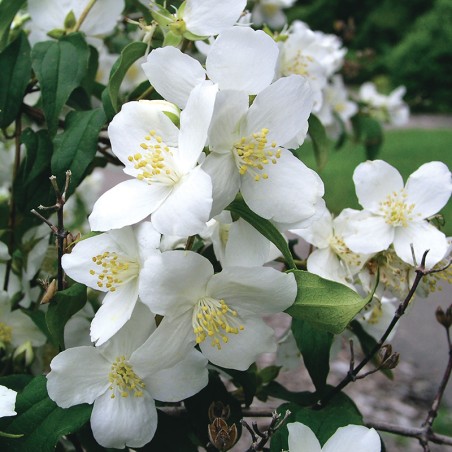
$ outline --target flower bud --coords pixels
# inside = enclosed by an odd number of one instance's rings
[[[229,427],[225,420],[221,418],[215,418],[213,422],[208,426],[208,432],[210,441],[220,452],[227,451],[233,447],[237,440],[237,429],[235,424]]]
[[[45,292],[41,300],[41,304],[46,304],[50,302],[53,298],[55,294],[57,291],[57,284],[55,279],[49,283],[45,283],[44,286]]]
[[[26,341],[21,345],[14,350],[13,356],[13,360],[15,365],[22,365],[23,367],[27,367],[31,365],[34,359],[34,354],[32,345],[30,341]]]
[[[449,329],[452,324],[452,305],[450,305],[444,313],[443,309],[439,306],[437,309],[435,313],[437,321],[441,324],[446,328]]]

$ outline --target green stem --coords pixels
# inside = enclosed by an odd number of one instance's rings
[[[82,12],[79,18],[72,31],[75,32],[79,31],[80,28],[90,11],[96,2],[96,0],[90,0],[85,8]]]

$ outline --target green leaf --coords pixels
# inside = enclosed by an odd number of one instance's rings
[[[358,425],[363,425],[363,421],[362,416],[353,401],[343,393],[339,393],[331,400],[327,406],[320,410],[314,410],[309,407],[302,407],[294,403],[283,404],[276,410],[283,415],[288,409],[291,413],[283,427],[277,430],[271,440],[270,452],[280,452],[288,449],[287,439],[288,435],[287,424],[294,422],[300,422],[311,428],[321,444],[323,446],[326,441],[335,433],[338,428],[351,424]]]
[[[26,309],[22,309],[22,312],[29,317],[42,333],[46,335],[47,339],[53,342],[53,340],[52,336],[49,331],[46,322],[46,315],[43,311]]]
[[[253,212],[246,204],[243,200],[235,200],[226,208],[241,217],[255,228],[259,232],[273,243],[281,252],[288,266],[293,269],[297,268],[294,262],[286,240],[273,224],[268,220],[262,218]]]
[[[262,389],[262,393],[265,393],[265,395],[279,399],[284,400],[295,403],[301,406],[311,406],[317,401],[318,397],[315,393],[307,392],[309,391],[297,392],[289,391],[283,386],[279,383],[275,381],[272,381]]]
[[[360,322],[353,320],[349,326],[350,331],[357,337],[360,343],[362,349],[365,355],[368,355],[374,348],[378,344],[374,337],[368,334],[364,329]],[[380,371],[387,377],[392,380],[393,378],[393,373],[391,369],[381,369]],[[372,361],[377,367],[380,363],[380,362],[377,354],[372,357]]]
[[[7,45],[10,28],[12,22],[17,12],[21,9],[25,2],[25,0],[17,0],[11,1],[5,0],[0,3],[0,52]]]
[[[22,105],[22,101],[31,73],[31,68],[30,47],[26,35],[22,32],[0,55],[0,66],[2,69],[0,72],[0,128],[4,128],[13,122],[18,115]]]
[[[329,363],[330,351],[334,336],[330,332],[321,330],[313,326],[308,322],[303,320],[294,318],[292,321],[292,331],[298,347],[303,357],[304,363],[315,386],[318,392],[326,386],[326,382],[329,371]]]
[[[46,388],[46,378],[42,376],[37,376],[26,386],[23,392],[18,394],[16,401],[16,408],[17,416],[10,418],[2,418],[0,424],[0,430],[10,434],[24,434],[22,438],[0,438],[0,450],[19,452],[29,452],[33,451],[46,452],[54,452],[57,441],[63,436],[75,432],[85,424],[90,418],[92,407],[86,404],[74,406],[67,409],[63,409],[57,406],[48,396]]]
[[[312,140],[313,148],[317,166],[318,171],[322,170],[327,162],[328,158],[328,151],[329,145],[327,136],[325,128],[316,115],[311,114],[308,121],[309,125],[308,132]]]
[[[50,163],[53,147],[46,130],[41,130],[38,132],[34,132],[30,129],[25,129],[22,134],[22,142],[26,148],[26,155],[21,164],[16,179],[13,190],[16,202],[18,213],[30,215],[29,212],[32,208],[36,208],[40,205],[49,205],[55,201],[49,178],[51,176]]]
[[[87,71],[90,54],[90,50],[83,36],[79,33],[74,33],[64,37],[58,41],[50,41],[40,42],[35,45],[32,50],[32,65],[40,84],[43,109],[45,114],[50,135],[55,135],[58,125],[58,118],[62,108],[68,100],[70,95],[81,83],[84,78]]]
[[[107,90],[108,96],[115,113],[119,111],[118,97],[121,84],[128,70],[132,65],[136,61],[144,55],[147,47],[144,42],[132,42],[123,49],[118,60],[114,65],[111,72]],[[107,116],[109,116],[108,112],[106,110]]]
[[[88,168],[95,156],[96,152],[99,132],[106,120],[103,110],[99,108],[94,110],[84,111],[74,111],[68,114],[66,118],[66,126],[64,132],[56,136],[54,140],[55,149],[51,161],[52,174],[56,175],[60,184],[64,184],[65,174],[69,168],[72,173],[69,194],[73,192],[83,179]]]
[[[222,370],[222,372],[226,373],[232,377],[232,383],[238,388],[239,388],[235,395],[239,399],[244,403],[247,407],[251,405],[258,388],[257,366],[253,363],[247,371],[242,371],[231,369],[218,367]]]
[[[77,283],[67,289],[57,292],[50,304],[46,316],[47,326],[55,341],[63,349],[65,348],[64,339],[64,328],[68,320],[76,313],[83,308],[87,300],[87,290],[85,285]]]
[[[367,297],[363,298],[351,289],[339,283],[324,279],[316,275],[300,270],[294,272],[298,287],[297,297],[293,305],[285,311],[294,318],[305,320],[321,330],[336,334],[342,332],[349,323],[355,316],[373,297],[373,293]]]
[[[18,392],[22,391],[25,387],[33,378],[33,376],[26,374],[17,374],[13,375],[4,376],[0,377],[0,385],[4,386]]]
[[[356,138],[363,143],[366,151],[366,159],[372,160],[376,158],[380,151],[383,142],[384,136],[382,128],[378,121],[366,115],[358,114],[351,118],[352,124]]]

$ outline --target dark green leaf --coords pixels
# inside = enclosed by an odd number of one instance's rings
[[[248,370],[244,371],[240,371],[232,369],[221,368],[223,372],[227,373],[229,375],[233,378],[232,382],[239,390],[238,394],[235,396],[242,401],[246,406],[250,406],[252,402],[257,391],[258,384],[257,369],[256,365],[252,364]]]
[[[320,121],[316,115],[311,114],[308,121],[309,125],[308,132],[312,140],[313,147],[318,171],[321,171],[324,167],[328,159],[328,150],[329,146],[328,139],[326,133],[325,128]]]
[[[4,376],[0,377],[0,385],[4,386],[18,392],[22,391],[25,387],[33,378],[33,376],[26,374],[16,374],[14,375]]]
[[[22,393],[17,394],[16,407],[17,416],[10,418],[0,424],[0,430],[12,434],[23,434],[22,438],[0,438],[0,450],[19,452],[30,452],[34,451],[45,452],[54,452],[57,441],[63,436],[76,431],[84,425],[90,418],[92,407],[86,404],[74,406],[67,409],[59,408],[48,396],[46,388],[46,378],[42,376],[37,376],[26,386]]]
[[[55,341],[63,349],[65,348],[64,341],[64,328],[68,320],[77,312],[84,307],[87,299],[87,295],[86,286],[82,284],[76,283],[67,289],[57,292],[50,304],[46,316],[47,326]]]
[[[111,104],[115,112],[119,111],[118,97],[121,84],[128,70],[132,65],[136,61],[144,55],[147,45],[143,42],[132,42],[123,49],[119,58],[113,67],[110,76],[109,82],[107,88]]]
[[[16,14],[24,4],[25,0],[7,0],[0,2],[0,52],[7,44],[8,36],[10,29],[11,24]]]
[[[294,318],[305,320],[314,326],[322,330],[337,334],[343,331],[348,324],[363,307],[372,299],[373,293],[364,299],[353,290],[339,283],[324,279],[316,275],[300,270],[294,272],[298,287],[297,297],[293,305],[285,311]]]
[[[374,348],[377,344],[375,338],[370,335],[365,331],[360,322],[353,320],[349,326],[350,330],[355,334],[359,341],[362,349],[365,355],[368,355]],[[381,372],[390,379],[393,380],[393,372],[389,369],[381,369]],[[372,361],[375,365],[379,365],[380,363],[377,355],[373,355]]]
[[[25,33],[21,33],[0,55],[0,65],[1,69],[0,74],[0,128],[4,128],[13,122],[19,113],[22,104],[22,100],[30,77],[31,67],[30,46],[26,37]]]
[[[73,90],[79,86],[84,78],[87,71],[90,53],[89,47],[83,37],[80,33],[74,33],[64,37],[58,41],[48,41],[37,43],[32,50],[32,65],[40,84],[43,108],[46,118],[49,131],[52,136],[56,133],[58,122],[58,118],[62,108],[68,99]]]
[[[83,179],[88,167],[93,160],[96,152],[99,132],[106,120],[104,113],[102,109],[96,109],[87,111],[73,111],[67,115],[65,131],[57,136],[54,141],[55,149],[52,157],[51,164],[52,174],[56,175],[60,184],[64,184],[65,173],[69,168],[72,173],[69,193],[73,192]]]
[[[264,368],[259,371],[258,375],[263,384],[267,384],[272,381],[276,379],[278,377],[281,367],[282,366],[278,366],[272,365],[273,366],[268,366]]]
[[[294,403],[282,404],[277,411],[284,414],[288,410],[292,413],[287,420],[286,424],[276,432],[271,441],[271,446],[270,450],[273,452],[280,452],[288,449],[287,439],[288,435],[287,424],[294,422],[300,422],[311,428],[318,439],[322,446],[336,431],[340,427],[350,424],[359,425],[363,425],[363,420],[361,415],[353,401],[343,393],[339,393],[331,400],[327,406],[320,410],[314,410],[309,407],[302,407]]]
[[[288,266],[293,269],[297,269],[291,254],[286,240],[273,224],[268,220],[262,218],[253,212],[246,204],[243,200],[235,200],[226,208],[242,218],[250,224],[259,232],[273,243],[281,252]]]
[[[312,326],[309,322],[299,319],[292,319],[292,331],[298,347],[303,357],[304,363],[315,386],[318,392],[325,387],[329,369],[329,364],[330,350],[334,336],[330,333]]]
[[[22,143],[24,143],[26,148],[26,155],[21,164],[14,186],[14,192],[17,209],[22,214],[32,215],[28,213],[32,208],[36,208],[40,205],[48,205],[53,204],[55,200],[54,193],[52,198],[52,191],[49,179],[51,175],[50,163],[53,147],[46,130],[41,130],[38,132],[34,132],[30,129],[26,129],[22,134]]]
[[[295,392],[287,390],[286,388],[276,381],[272,381],[261,390],[265,393],[267,397],[270,396],[278,399],[285,400],[295,403],[301,406],[311,406],[316,402],[318,398],[316,394],[307,391],[299,392]]]

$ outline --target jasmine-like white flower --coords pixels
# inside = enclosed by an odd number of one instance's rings
[[[308,82],[301,77],[293,75],[278,80],[259,93],[250,108],[247,93],[229,90],[220,91],[217,96],[209,134],[210,152],[202,166],[212,178],[213,186],[213,200],[212,216],[219,214],[235,197],[239,189],[247,205],[261,217],[271,220],[283,230],[290,224],[294,227],[303,227],[303,223],[312,218],[321,203],[324,190],[323,183],[317,174],[306,166],[284,147],[302,132],[304,138],[308,119],[312,106],[312,92]]]
[[[158,21],[161,25],[165,27],[164,32],[168,30],[176,35],[185,36],[193,39],[207,37],[218,34],[234,25],[238,20],[246,5],[246,0],[223,0],[219,2],[216,0],[185,0],[174,15],[171,14],[153,1],[139,0],[147,6],[151,3],[151,10],[154,14],[154,19]]]
[[[377,91],[375,84],[367,82],[360,87],[359,96],[360,100],[366,104],[369,113],[377,119],[394,125],[399,126],[406,124],[409,118],[409,108],[405,102],[402,99],[406,91],[405,87],[403,86],[398,87],[387,96],[382,94]]]
[[[274,29],[280,29],[286,24],[287,20],[286,16],[282,10],[291,7],[295,2],[295,0],[257,0],[252,11],[252,21],[255,26],[259,26],[265,24]]]
[[[150,215],[155,229],[161,233],[182,236],[194,235],[202,230],[209,218],[212,200],[212,185],[210,177],[197,164],[205,144],[216,92],[216,87],[209,82],[194,88],[186,107],[180,117],[180,130],[176,127],[169,117],[162,111],[160,105],[149,101],[130,102],[123,105],[121,112],[115,116],[108,129],[113,151],[125,166],[124,172],[135,178],[123,182],[109,190],[98,199],[89,218],[91,229],[97,231],[103,231],[137,223]]]
[[[357,425],[349,425],[338,428],[336,432],[328,440],[322,447],[312,430],[307,426],[299,422],[287,424],[289,432],[288,440],[289,452],[381,452],[381,441],[377,432],[373,429]]]
[[[224,367],[241,370],[247,369],[260,353],[277,351],[272,329],[264,323],[261,317],[268,314],[284,311],[294,302],[297,290],[293,274],[285,274],[268,267],[227,267],[221,272],[215,275],[211,263],[201,255],[192,252],[180,251],[169,251],[157,257],[150,258],[145,265],[140,286],[142,301],[148,305],[153,312],[165,316],[159,328],[178,343],[198,344],[203,354],[214,364]]]
[[[71,253],[63,255],[62,264],[65,272],[73,279],[94,289],[106,292],[102,306],[97,312],[91,324],[91,340],[100,346],[120,329],[130,317],[138,299],[140,273],[147,257],[153,254],[159,253],[160,236],[148,221],[133,227],[128,226],[118,230],[113,230],[81,241],[77,243]]]
[[[56,30],[64,30],[69,13],[73,13],[73,18],[77,21],[87,6],[89,2],[88,0],[28,0],[28,11],[31,17],[31,22],[28,24],[31,31],[29,38],[33,44],[39,41],[48,40],[47,33]],[[83,22],[80,28],[90,39],[90,43],[98,47],[102,46],[101,37],[111,33],[115,26],[124,8],[125,4],[124,0],[97,0],[92,7]]]
[[[339,282],[350,286],[353,281],[353,276],[359,272],[370,256],[371,255],[360,255],[351,251],[344,242],[343,235],[356,212],[351,209],[346,209],[339,215],[335,219],[326,207],[323,208],[321,216],[309,226],[303,229],[298,229],[289,231],[301,237],[309,243],[318,248],[311,253],[307,260],[307,267],[308,271],[327,279]]]
[[[2,385],[0,385],[0,417],[11,416],[16,415],[15,406],[17,392]]]
[[[49,395],[60,407],[65,408],[84,403],[94,404],[91,416],[91,426],[94,437],[100,445],[111,448],[142,447],[152,439],[157,427],[157,414],[154,399],[162,401],[175,402],[191,396],[199,391],[207,384],[206,359],[194,349],[181,348],[177,350],[171,343],[167,344],[159,337],[152,315],[144,305],[137,305],[136,311],[128,323],[109,341],[100,347],[84,346],[67,349],[55,357],[50,364],[51,371],[47,376],[47,388]]]
[[[432,162],[424,164],[409,177],[404,188],[402,177],[396,169],[384,161],[377,160],[364,162],[356,168],[353,176],[358,200],[365,210],[354,216],[344,237],[345,244],[354,252],[369,254],[385,250],[392,244],[397,255],[408,264],[413,265],[412,244],[418,265],[425,251],[429,250],[426,260],[427,267],[431,267],[443,258],[448,249],[448,243],[445,236],[426,220],[445,206],[449,199],[452,191],[451,173],[443,162]]]
[[[266,238],[247,222],[241,218],[233,222],[230,212],[224,211],[208,222],[208,227],[202,235],[204,240],[211,240],[216,258],[223,267],[230,266],[259,266],[275,259],[281,255],[280,251]]]
[[[174,47],[169,46],[153,50],[149,55],[146,63],[142,64],[143,69],[154,88],[166,99],[177,104],[180,108],[184,108],[190,93],[194,87],[205,81],[207,75],[210,80],[217,84],[219,89],[233,89],[243,91],[250,95],[255,95],[269,85],[273,80],[279,51],[277,45],[271,37],[262,31],[256,31],[247,27],[233,27],[220,34],[210,48],[206,63],[205,70],[198,61]]]
[[[38,347],[45,344],[46,340],[45,336],[28,316],[19,309],[12,311],[11,308],[10,298],[6,291],[0,291],[0,342],[6,347],[14,349],[24,344],[28,343],[35,347]]]

